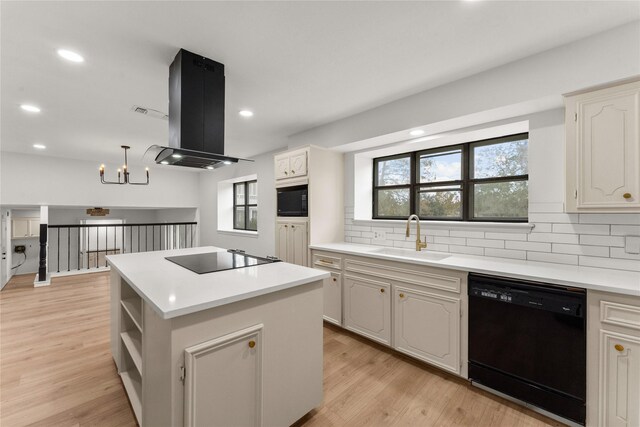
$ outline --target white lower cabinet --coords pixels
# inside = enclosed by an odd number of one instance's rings
[[[334,272],[330,272],[331,276],[324,280],[323,287],[324,304],[323,307],[323,318],[327,321],[338,325],[342,325],[342,284],[341,273]]]
[[[601,330],[601,377],[600,392],[601,414],[600,425],[610,427],[633,427],[640,426],[640,338]]]
[[[185,426],[260,426],[262,422],[262,324],[245,329],[185,349]]]
[[[587,312],[587,426],[620,427],[640,427],[640,297],[607,293],[596,291],[587,291]]]
[[[344,327],[383,344],[390,345],[391,337],[391,303],[390,299],[391,283],[347,275],[344,279]]]
[[[460,299],[430,293],[427,289],[419,290],[415,287],[408,287],[397,285],[394,289],[394,348],[402,352],[435,365],[452,372],[460,374]]]

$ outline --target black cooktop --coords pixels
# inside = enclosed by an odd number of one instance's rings
[[[181,266],[198,274],[202,274],[228,270],[278,262],[280,260],[271,257],[263,258],[245,254],[244,251],[234,250],[225,251],[168,257],[165,257],[165,259]]]

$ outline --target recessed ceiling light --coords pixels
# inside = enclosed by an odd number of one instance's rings
[[[163,165],[167,165],[170,163],[167,161],[161,161],[160,163]]]
[[[172,154],[172,158],[176,158],[177,159],[182,158],[182,155],[175,153],[177,154]]]
[[[225,160],[227,161],[223,161],[223,164],[227,165],[231,165],[232,163],[231,161]]]
[[[69,50],[63,49],[58,49],[57,54],[61,57],[72,62],[79,63],[80,63],[84,62],[84,58],[82,56],[75,52]]]
[[[211,165],[207,166],[206,165],[206,169],[207,169],[211,170],[215,168]]]
[[[46,149],[46,146],[42,144],[33,144],[33,148],[37,149],[42,150]]]
[[[248,110],[242,110],[238,113],[243,117],[251,117],[255,114],[252,111]]]
[[[25,111],[34,113],[38,113],[42,110],[40,108],[35,106],[26,104],[23,104],[19,107]]]
[[[420,129],[416,129],[409,132],[411,136],[419,136],[424,134],[425,132],[425,131]]]

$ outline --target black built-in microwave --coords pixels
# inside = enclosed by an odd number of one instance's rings
[[[287,217],[304,217],[308,216],[308,185],[302,185],[300,186],[286,187],[277,189],[277,215]]]

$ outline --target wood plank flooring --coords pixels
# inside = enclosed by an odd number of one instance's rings
[[[14,277],[0,294],[0,426],[5,427],[32,426],[135,426],[135,420],[111,357],[109,343],[109,273],[96,273],[85,275],[54,278],[50,287],[33,288],[33,274]],[[510,427],[557,426],[561,424],[471,386],[467,382],[418,362],[336,327],[326,325],[324,337],[324,403],[297,422],[295,426],[506,426]]]

